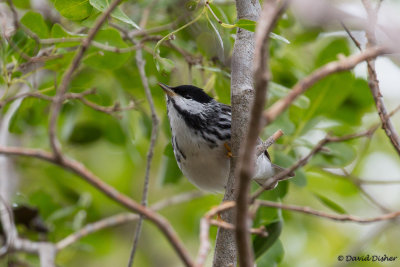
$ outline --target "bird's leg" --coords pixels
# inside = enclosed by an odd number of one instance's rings
[[[224,146],[227,150],[227,157],[230,158],[232,157],[232,154],[231,149],[228,143],[227,144],[225,141]]]

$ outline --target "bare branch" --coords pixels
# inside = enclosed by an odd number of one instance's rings
[[[129,222],[134,221],[139,219],[139,215],[125,212],[105,218],[95,222],[86,225],[82,228],[59,241],[56,245],[57,250],[61,250],[74,243],[86,236],[106,228],[108,228],[123,224]],[[151,206],[151,210],[157,211],[169,206],[179,204],[185,202],[204,196],[204,194],[198,191],[192,191],[194,192],[185,193],[160,201]]]
[[[59,160],[56,155],[42,150],[13,147],[0,147],[0,154],[33,157],[58,165],[66,170],[70,171],[81,177],[87,182],[110,198],[132,211],[144,215],[146,219],[151,221],[162,231],[176,251],[186,266],[193,266],[193,263],[186,249],[169,223],[165,218],[148,208],[137,203],[127,196],[121,193],[101,180],[79,162],[63,157],[62,161]]]
[[[374,126],[369,129],[365,131],[357,133],[347,135],[339,137],[336,137],[328,135],[324,138],[318,142],[318,144],[314,146],[308,154],[300,159],[294,164],[289,168],[268,179],[251,197],[251,202],[254,202],[257,197],[260,196],[263,191],[273,189],[279,181],[283,180],[291,173],[308,163],[309,160],[317,153],[322,150],[325,145],[329,143],[336,142],[341,142],[350,140],[362,137],[367,137],[372,135],[376,130],[376,126]]]
[[[39,256],[41,265],[41,267],[53,267],[57,266],[55,264],[56,250],[55,245],[51,243],[44,242],[40,244],[39,252]]]
[[[296,83],[288,95],[274,103],[269,109],[264,112],[263,116],[265,120],[264,124],[270,123],[276,119],[279,115],[291,105],[296,98],[302,94],[318,81],[334,73],[350,70],[360,63],[368,59],[375,58],[379,56],[390,52],[390,48],[379,46],[369,48],[362,52],[356,55],[354,55],[331,62],[323,66],[316,70],[308,76]]]
[[[129,110],[136,108],[135,104],[132,100],[126,107],[121,107],[119,103],[117,101],[114,105],[110,106],[104,106],[98,105],[90,101],[83,97],[86,95],[84,91],[83,93],[68,93],[64,95],[64,99],[76,99],[80,100],[83,104],[97,111],[105,113],[110,115],[116,112],[124,111]]]
[[[223,211],[229,210],[235,207],[236,203],[233,201],[224,202],[218,206],[214,207],[206,213],[203,217],[200,222],[200,244],[196,261],[196,267],[204,266],[210,249],[209,234],[210,225],[218,226],[219,227],[231,231],[235,231],[236,227],[232,224],[221,220],[216,220],[212,218]],[[268,234],[263,227],[256,229],[252,228],[247,230],[248,233],[255,234],[265,237],[269,235]]]
[[[7,0],[7,4],[8,3],[13,15],[13,21],[15,29],[21,28],[19,29],[21,29],[32,38],[35,40],[36,44],[35,50],[34,52],[35,54],[38,50],[38,45],[40,42],[40,38],[33,32],[24,25],[21,23],[20,23],[16,9],[12,0]]]
[[[146,62],[143,58],[142,49],[138,49],[136,53],[136,61],[143,86],[145,91],[146,97],[150,107],[152,120],[152,127],[150,144],[149,149],[147,155],[147,159],[146,170],[143,189],[142,194],[142,199],[141,203],[143,206],[147,206],[148,198],[149,179],[150,173],[151,164],[153,157],[154,150],[158,132],[159,124],[159,120],[155,110],[155,107],[145,70],[145,66]],[[132,266],[140,235],[143,221],[143,216],[141,215],[135,231],[133,246],[131,251],[129,260],[128,267]]]
[[[107,44],[105,44],[92,40],[90,44],[91,45],[102,50],[117,53],[128,53],[136,50],[140,47],[138,45],[127,47],[122,48],[111,46]],[[63,37],[61,38],[56,38],[40,39],[40,43],[43,44],[47,44],[66,43],[73,43],[77,42],[79,43],[84,41],[86,39],[83,37]]]
[[[96,89],[91,89],[80,93],[69,93],[65,94],[63,98],[64,100],[75,99],[81,101],[85,105],[97,111],[112,115],[113,113],[128,110],[134,109],[136,106],[132,100],[129,105],[125,107],[120,107],[119,103],[115,103],[114,105],[110,106],[104,106],[98,105],[86,99],[85,96],[96,93]],[[0,102],[0,109],[9,103],[18,99],[31,97],[49,101],[53,101],[54,97],[46,95],[36,92],[27,92],[7,98]]]
[[[400,184],[400,178],[396,180],[382,180],[374,179],[376,180],[365,179],[355,176],[351,174],[340,174],[329,171],[324,169],[320,169],[320,171],[321,171],[328,174],[342,179],[349,180],[355,184],[360,185],[387,185]]]
[[[280,5],[276,0],[266,0],[264,4],[256,30],[255,37],[254,73],[255,95],[252,107],[248,131],[247,131],[243,153],[240,153],[238,164],[239,190],[237,199],[236,214],[236,237],[239,256],[239,265],[242,267],[254,267],[254,257],[250,237],[248,233],[249,214],[248,213],[249,197],[251,180],[253,175],[254,167],[255,149],[261,129],[261,122],[260,118],[264,107],[270,78],[268,66],[269,54],[269,35],[280,16],[286,8],[287,0]]]
[[[284,134],[282,130],[280,129],[277,131],[264,142],[256,147],[256,157],[260,156],[263,152],[267,150],[271,145],[275,143],[277,139],[278,139]]]
[[[80,64],[80,63],[85,52],[94,38],[96,34],[100,29],[101,26],[110,14],[117,6],[121,0],[114,0],[109,6],[99,17],[96,21],[94,25],[90,30],[86,39],[82,41],[82,43],[78,50],[69,67],[66,71],[64,75],[59,88],[52,104],[50,112],[49,135],[51,148],[58,161],[59,160],[62,160],[61,148],[56,133],[56,129],[58,118],[61,108],[63,100],[64,94],[67,92],[69,84],[73,74]]]
[[[240,147],[245,135],[249,120],[250,108],[253,98],[253,72],[252,65],[254,53],[254,33],[238,27],[232,55],[231,66],[231,99],[232,111],[231,134],[231,146],[233,157],[231,157],[230,164],[230,170],[223,201],[237,200],[237,185],[236,178],[237,164]],[[224,266],[236,266],[237,262],[237,249],[236,245],[235,234],[230,231],[219,227],[216,241],[213,266],[217,267]],[[237,19],[247,19],[257,21],[261,10],[259,1],[245,0],[236,0]],[[221,214],[221,218],[226,222],[233,223],[235,219],[234,210],[230,210]]]
[[[400,157],[400,137],[395,129],[393,124],[390,119],[387,115],[387,110],[384,103],[382,94],[381,93],[378,79],[375,67],[375,60],[371,59],[367,59],[368,73],[368,83],[371,90],[372,96],[373,96],[378,114],[382,122],[382,127],[397,153]],[[363,3],[368,15],[369,26],[366,32],[367,41],[367,47],[375,46],[376,42],[375,30],[377,18],[377,14],[379,10],[380,4],[374,9],[370,1],[368,0],[362,0]]]
[[[321,211],[314,210],[308,207],[302,207],[298,206],[290,205],[269,201],[263,200],[256,200],[257,204],[261,206],[267,207],[271,207],[299,212],[308,214],[337,221],[349,222],[364,223],[371,223],[375,222],[395,219],[400,217],[400,211],[398,211],[371,218],[362,218],[351,215],[333,214],[326,213]]]
[[[210,248],[209,235],[209,227],[210,229],[209,219],[219,212],[229,209],[235,206],[235,202],[231,201],[227,201],[229,202],[224,202],[220,205],[216,207],[215,207],[208,212],[206,214],[201,220],[200,223],[200,244],[198,254],[196,260],[196,266],[203,266],[205,262]],[[215,257],[214,260],[214,266],[225,266],[223,265],[216,265],[215,261]],[[221,228],[219,228],[219,231],[221,231]],[[221,261],[223,260],[219,259],[217,260]],[[227,259],[224,260],[227,261]],[[228,266],[230,265],[225,265]]]

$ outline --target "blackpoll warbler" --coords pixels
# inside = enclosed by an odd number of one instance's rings
[[[229,173],[231,152],[230,150],[231,128],[231,107],[218,102],[208,95],[200,88],[190,85],[183,85],[175,87],[170,87],[159,82],[160,87],[165,91],[167,99],[167,107],[172,135],[172,144],[174,152],[178,165],[182,172],[194,185],[203,190],[217,192],[224,190]],[[270,159],[267,150],[256,159],[254,175],[253,179],[259,183],[263,183],[267,179],[284,170],[284,169],[270,162]]]

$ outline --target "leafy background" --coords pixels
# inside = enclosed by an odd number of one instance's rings
[[[64,152],[69,156],[81,162],[110,185],[140,201],[151,129],[151,116],[135,61],[134,52],[120,53],[105,51],[92,46],[85,54],[83,63],[70,84],[69,92],[80,92],[92,88],[97,88],[97,94],[85,97],[90,101],[106,106],[119,102],[125,107],[132,98],[137,106],[134,110],[120,112],[120,117],[98,112],[70,99],[63,107],[58,127]],[[225,25],[219,25],[212,15],[195,1],[158,1],[151,10],[146,29],[173,23],[171,27],[155,34],[166,36],[176,29],[197,18],[196,22],[174,34],[171,42],[187,52],[192,58],[201,58],[201,64],[189,66],[182,54],[163,43],[146,42],[144,48],[147,74],[161,125],[157,141],[151,174],[149,203],[155,202],[195,188],[182,175],[175,162],[169,142],[171,136],[167,119],[164,95],[157,85],[158,81],[172,85],[191,83],[203,88],[221,102],[230,104],[230,61],[236,29],[235,24],[250,30],[255,26],[242,21],[237,22],[234,3],[218,1],[210,6]],[[294,179],[280,183],[277,189],[263,194],[262,198],[312,207],[329,212],[357,215],[367,217],[380,214],[381,210],[364,195],[364,189],[387,209],[397,209],[399,185],[359,185],[337,174],[345,167],[355,177],[378,180],[399,179],[400,161],[380,128],[373,137],[342,143],[331,144],[305,167],[297,171]],[[259,266],[332,266],[338,264],[337,255],[385,255],[400,256],[398,245],[400,230],[394,223],[386,222],[369,225],[335,222],[296,213],[263,208],[256,217],[255,224],[266,225],[275,238],[254,240]],[[328,132],[340,135],[362,131],[379,121],[363,70],[359,68],[354,71],[333,75],[318,83],[303,96],[262,133],[264,139],[280,128],[286,133],[271,149],[273,161],[283,166],[290,166]],[[20,234],[35,239],[57,241],[79,229],[84,225],[125,210],[78,178],[60,168],[32,158],[15,158],[14,163],[19,182],[14,201],[15,205],[29,205],[37,208],[50,231],[45,237],[21,226]],[[342,31],[329,34],[334,30],[305,26],[289,10],[279,22],[271,41],[271,71],[274,79],[269,94],[269,104],[286,95],[297,81],[325,63],[355,52],[355,48]],[[45,19],[26,0],[14,1],[22,24],[41,38],[84,37],[96,18],[109,4],[107,0],[53,0],[50,4],[60,21]],[[20,92],[21,85],[26,84],[31,90],[52,96],[72,58],[78,42],[58,43],[52,46],[42,44],[40,48],[51,47],[51,54],[63,56],[47,61],[40,69],[46,71],[38,77],[36,72],[23,73],[16,68],[25,62],[17,50],[1,39],[2,73],[0,80],[3,100]],[[59,253],[57,260],[58,266],[126,266],[133,236],[134,224],[128,224],[92,234]],[[22,101],[9,126],[15,145],[26,147],[39,147],[49,150],[47,131],[50,102],[34,98],[27,98]],[[194,256],[198,247],[199,221],[206,211],[221,201],[222,195],[208,195],[188,203],[165,208],[161,212],[173,225]],[[174,252],[160,232],[151,224],[145,223],[135,266],[176,266],[180,264]],[[125,1],[112,15],[110,22],[130,31],[135,30],[149,1]],[[132,46],[117,29],[106,23],[95,37],[95,41],[106,45],[123,48]],[[38,51],[36,42],[22,30],[18,30],[11,38],[21,51],[34,57]],[[35,266],[39,265],[36,257],[22,254],[8,256]],[[397,93],[386,101],[391,108],[400,101]],[[361,266],[386,266],[387,263],[363,262]],[[397,66],[385,59],[383,66],[390,67],[399,73]],[[13,63],[16,67],[7,75],[7,65]],[[214,239],[217,231],[214,227],[209,236]],[[10,105],[6,105],[0,112],[5,115]],[[7,266],[7,259],[2,258],[0,265]],[[394,93],[382,87],[384,95]],[[398,115],[393,118],[398,127],[400,119]]]

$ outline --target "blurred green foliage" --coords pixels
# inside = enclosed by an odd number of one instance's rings
[[[219,25],[212,15],[196,1],[157,1],[151,8],[146,28],[171,25],[153,35],[171,36],[157,47],[155,42],[144,41],[144,55],[146,70],[157,112],[161,122],[150,178],[150,204],[195,188],[181,174],[173,155],[163,92],[157,86],[158,81],[172,85],[191,83],[203,88],[221,102],[230,104],[230,62],[237,26],[253,32],[256,23],[245,20],[236,21],[235,7],[231,2],[211,4],[211,8],[225,25]],[[75,100],[65,100],[57,129],[66,155],[80,161],[102,179],[120,191],[140,202],[151,129],[151,118],[133,52],[115,53],[91,45],[69,86],[69,92],[79,93],[92,88],[98,89],[96,94],[84,97],[97,105],[110,106],[117,102],[126,107],[132,98],[137,106],[134,110],[120,112],[118,117],[96,111]],[[33,38],[20,29],[11,36],[12,43],[1,39],[2,73],[0,84],[3,89],[0,101],[21,93],[22,88],[54,97],[64,72],[71,62],[79,42],[61,42],[62,38],[84,38],[98,15],[107,8],[109,1],[95,0],[53,0],[51,8],[60,16],[56,22],[44,17],[31,7],[29,1],[14,1],[21,18],[20,22],[41,39],[55,38],[61,41],[52,45],[37,44]],[[360,131],[373,124],[364,118],[375,110],[367,81],[350,71],[330,76],[317,83],[262,133],[264,139],[280,128],[286,133],[271,149],[273,161],[282,166],[289,167],[314,146],[316,142],[328,132],[338,135],[348,134]],[[38,209],[50,231],[45,237],[24,228],[19,229],[22,236],[38,240],[58,241],[86,224],[123,211],[121,207],[74,175],[56,166],[32,158],[19,158],[14,161],[19,178],[18,191],[13,202],[17,204],[28,204]],[[263,225],[271,232],[268,238],[254,237],[253,243],[259,266],[325,266],[335,264],[337,256],[349,250],[365,232],[365,226],[335,223],[304,215],[262,207],[255,218],[255,227]],[[324,168],[336,171],[352,164],[356,167],[351,175],[359,175],[368,156],[375,152],[394,154],[389,146],[381,146],[383,132],[379,131],[371,141],[363,139],[327,145],[325,150],[315,156],[307,166],[296,171],[296,178],[280,183],[276,189],[264,193],[261,198],[276,201],[286,198],[289,202],[300,205],[308,205],[330,212],[356,214],[370,214],[371,204],[365,201],[359,187],[348,180],[327,172]],[[297,81],[321,66],[353,51],[349,41],[343,36],[324,36],[325,29],[305,27],[288,11],[279,22],[271,39],[271,53],[270,66],[273,79],[268,96],[268,105],[285,96]],[[127,262],[135,224],[131,223],[91,234],[58,254],[57,261],[58,266],[124,266]],[[42,99],[25,98],[12,118],[9,129],[19,146],[49,149],[47,132],[50,102]],[[221,201],[221,195],[209,195],[197,200],[164,209],[160,212],[169,220],[194,256],[198,247],[199,221],[206,211]],[[115,26],[134,32],[150,2],[141,0],[134,2],[124,2],[98,32],[94,40],[106,46],[121,48],[133,46]],[[171,247],[162,235],[153,225],[146,222],[134,266],[176,266],[180,264]],[[379,252],[395,255],[400,232],[393,230],[387,236],[375,238],[366,247],[359,249],[361,254]],[[52,57],[33,71],[23,72],[21,66],[29,63],[20,53],[37,57],[39,50],[48,48]],[[37,267],[38,261],[34,256],[18,255],[18,259]],[[188,58],[201,58],[201,64],[188,65]],[[173,31],[197,18],[196,22],[171,35]],[[169,46],[168,41],[185,51],[185,55]],[[0,111],[3,116],[9,109],[9,103]],[[217,230],[213,228],[209,236],[213,241]],[[137,42],[149,37],[138,35]]]

